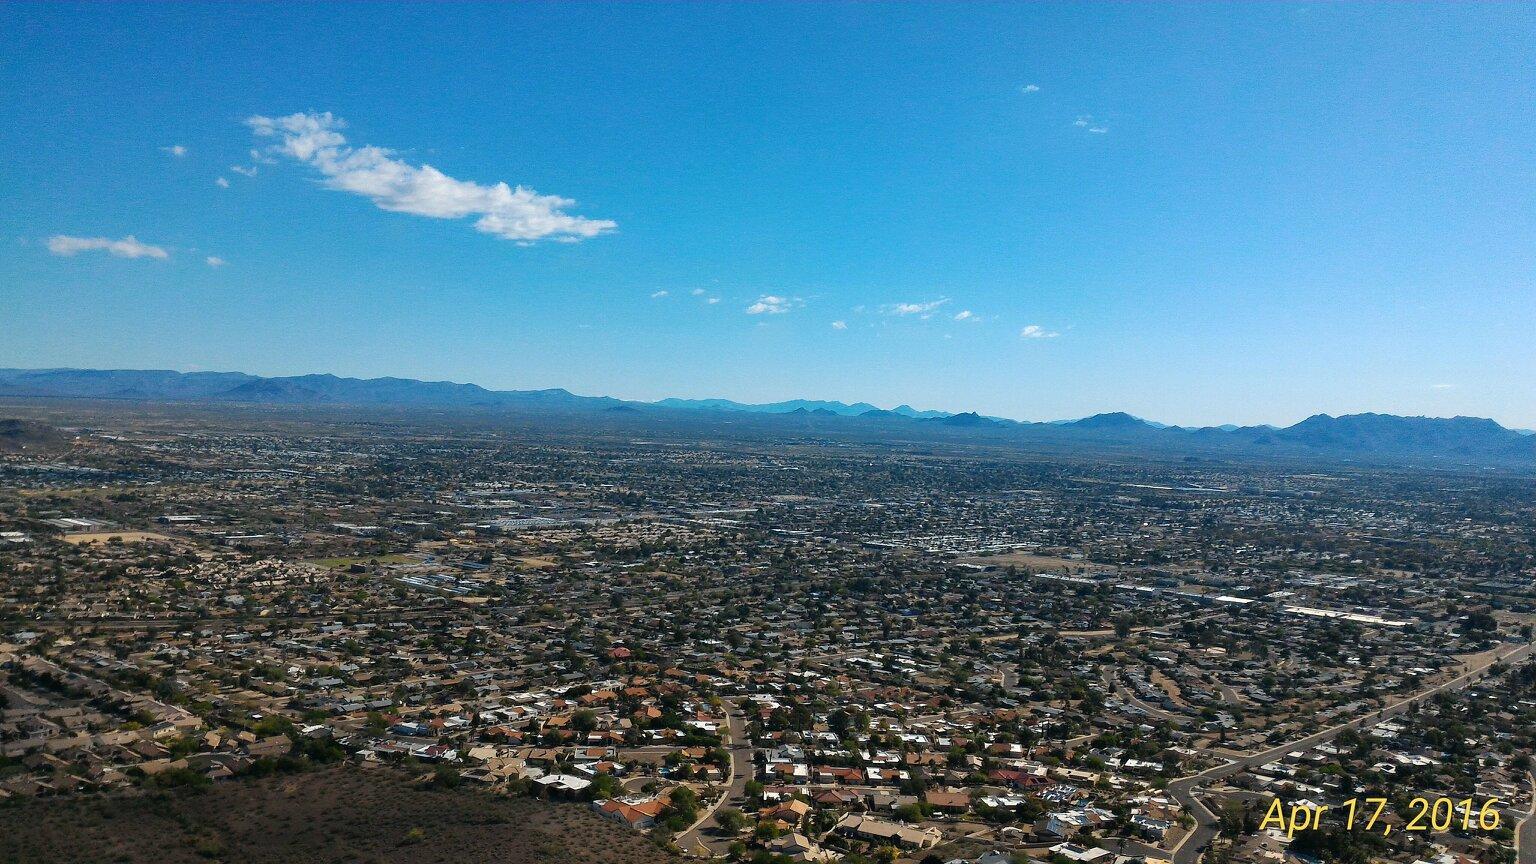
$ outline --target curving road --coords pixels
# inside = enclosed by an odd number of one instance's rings
[[[1142,701],[1129,687],[1125,685],[1115,670],[1106,667],[1102,673],[1102,679],[1113,695],[1119,697],[1129,705],[1138,709],[1152,717],[1176,724],[1191,722],[1191,718],[1187,716],[1181,716],[1167,711],[1161,708]]]
[[[1531,786],[1533,800],[1530,810],[1526,816],[1516,827],[1514,841],[1514,846],[1517,857],[1517,864],[1536,864],[1536,773],[1527,773],[1527,779]]]
[[[1199,787],[1282,757],[1291,751],[1305,749],[1326,743],[1349,729],[1359,729],[1404,712],[1411,706],[1443,692],[1461,689],[1485,676],[1487,670],[1499,661],[1517,662],[1530,656],[1536,644],[1526,644],[1486,658],[1457,677],[1394,703],[1378,711],[1287,743],[1171,782],[1167,791],[1197,820],[1197,826],[1170,851],[1175,864],[1195,864],[1206,847],[1217,835],[1217,818],[1194,794]],[[1521,830],[1536,849],[1536,820],[1529,819],[1521,825]],[[1536,864],[1536,857],[1521,857],[1521,864]]]
[[[727,791],[710,806],[690,828],[676,836],[675,843],[684,853],[704,857],[725,853],[731,839],[713,836],[719,827],[715,817],[717,811],[727,804],[738,806],[745,800],[745,785],[752,779],[755,768],[751,743],[746,737],[746,719],[736,705],[727,700],[724,745],[730,760],[731,780]]]

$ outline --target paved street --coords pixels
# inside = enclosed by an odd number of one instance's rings
[[[1536,645],[1526,644],[1484,659],[1456,678],[1394,703],[1381,710],[1308,736],[1169,783],[1168,791],[1197,821],[1197,827],[1172,850],[1174,864],[1194,864],[1206,847],[1218,834],[1216,817],[1194,794],[1197,789],[1251,767],[1258,766],[1282,757],[1291,751],[1309,748],[1328,742],[1349,729],[1358,729],[1406,711],[1412,705],[1449,690],[1458,690],[1483,677],[1493,664],[1500,661],[1516,662],[1530,655]],[[1529,839],[1536,843],[1534,819],[1522,826]],[[1532,853],[1522,851],[1522,864],[1531,864],[1536,858],[1527,857]]]
[[[1127,703],[1151,716],[1176,724],[1190,722],[1192,718],[1175,714],[1153,705],[1144,702],[1138,698],[1132,690],[1121,681],[1117,670],[1106,669],[1102,672],[1102,679],[1113,694]]]
[[[1517,854],[1517,864],[1536,864],[1536,774],[1528,773],[1527,780],[1530,785],[1533,797],[1532,805],[1530,810],[1517,826],[1515,832],[1515,850]]]
[[[713,835],[719,829],[715,817],[719,809],[724,806],[741,807],[745,798],[745,786],[752,778],[755,770],[751,742],[746,737],[746,720],[737,707],[728,700],[724,743],[731,762],[731,778],[727,792],[702,814],[694,826],[676,837],[676,843],[686,854],[712,855],[724,853],[730,841]]]

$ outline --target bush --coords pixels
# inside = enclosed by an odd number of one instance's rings
[[[150,777],[149,782],[157,788],[181,788],[198,790],[207,788],[212,785],[211,779],[202,774],[187,768],[171,768]]]
[[[448,764],[439,764],[434,768],[432,777],[428,784],[434,788],[449,789],[458,787],[462,781],[457,768]]]

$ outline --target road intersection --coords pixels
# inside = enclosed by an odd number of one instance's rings
[[[1346,730],[1363,728],[1404,712],[1412,706],[1441,693],[1461,689],[1482,678],[1497,662],[1512,663],[1528,658],[1536,644],[1525,644],[1481,658],[1457,677],[1400,700],[1375,712],[1258,753],[1249,755],[1171,782],[1167,790],[1196,821],[1196,826],[1170,851],[1174,864],[1194,864],[1218,833],[1218,817],[1194,794],[1200,788],[1250,768],[1282,758],[1291,751],[1304,750],[1331,741]],[[1528,819],[1521,827],[1536,851],[1536,819]],[[1521,864],[1536,864],[1536,858],[1527,850],[1520,860]]]

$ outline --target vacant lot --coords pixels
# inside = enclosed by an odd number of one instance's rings
[[[341,557],[318,559],[308,562],[327,569],[336,569],[348,567],[354,564],[400,564],[415,563],[421,560],[421,556],[413,554],[388,554],[379,556]]]
[[[1155,668],[1151,670],[1150,680],[1152,684],[1166,692],[1175,703],[1182,707],[1189,708],[1188,703],[1182,698],[1182,692],[1177,683],[1162,672]]]
[[[125,543],[151,541],[173,542],[174,538],[159,533],[143,531],[104,531],[100,532],[87,532],[63,535],[62,539],[68,543],[80,545],[100,542],[104,543],[113,538],[118,538]]]
[[[510,863],[647,864],[672,860],[641,835],[603,820],[577,804],[556,805],[492,795],[471,789],[433,790],[416,787],[393,770],[343,766],[297,775],[216,784],[207,792],[27,801],[0,805],[0,861],[4,864],[63,864],[75,862],[138,864],[414,864]]]
[[[1035,570],[1076,572],[1089,569],[1100,570],[1114,570],[1119,569],[1109,565],[1096,564],[1087,560],[1038,555],[1022,552],[1011,552],[989,556],[980,556],[963,559],[969,563],[1005,567],[1011,565]]]

